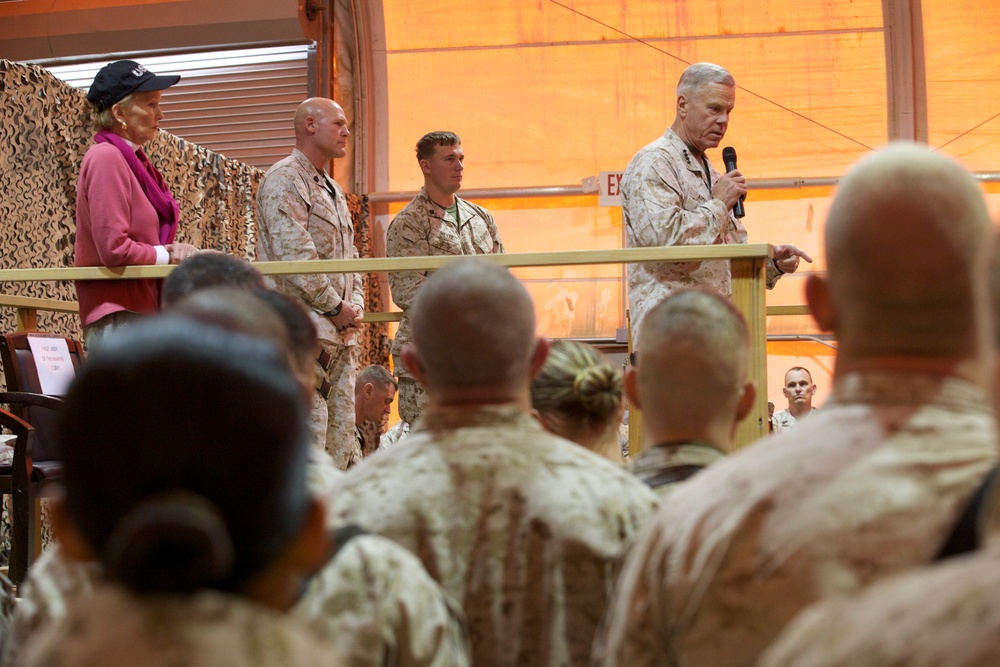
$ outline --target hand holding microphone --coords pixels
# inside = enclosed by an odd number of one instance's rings
[[[737,157],[735,149],[731,147],[725,147],[722,154],[727,174],[731,172],[737,171]],[[733,207],[733,213],[736,218],[742,218],[746,215],[743,203],[746,194],[741,194]],[[744,183],[744,192],[745,190],[745,181]]]

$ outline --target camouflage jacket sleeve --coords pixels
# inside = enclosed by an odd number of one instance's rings
[[[351,667],[369,667],[374,665],[425,667],[460,667],[469,664],[469,646],[460,609],[430,576],[416,557],[389,539],[363,533],[351,539],[313,580],[305,595],[292,612],[311,624],[331,641]]]
[[[15,664],[18,656],[24,647],[32,642],[39,634],[64,618],[70,601],[89,595],[99,577],[100,567],[96,564],[85,564],[66,558],[57,543],[45,550],[28,571],[27,578],[21,587],[19,601],[15,609],[6,639],[2,664]]]

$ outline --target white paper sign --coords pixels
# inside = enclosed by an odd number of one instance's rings
[[[621,206],[620,183],[623,172],[600,172],[598,177],[599,197],[599,206]]]
[[[38,335],[28,335],[28,342],[31,349],[40,382],[42,393],[48,395],[65,395],[69,385],[75,376],[75,371],[66,340],[62,337]]]

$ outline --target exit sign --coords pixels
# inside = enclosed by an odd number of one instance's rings
[[[621,206],[620,183],[623,172],[600,172],[598,177],[599,205],[604,206]]]

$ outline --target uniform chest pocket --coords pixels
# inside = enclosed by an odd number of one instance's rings
[[[439,255],[453,255],[466,254],[461,238],[451,223],[438,220],[432,226],[429,240],[429,244],[432,249],[432,254]]]
[[[494,249],[495,243],[485,223],[485,221],[478,217],[473,219],[470,223],[473,229],[472,236],[474,245],[478,254],[491,254]]]

